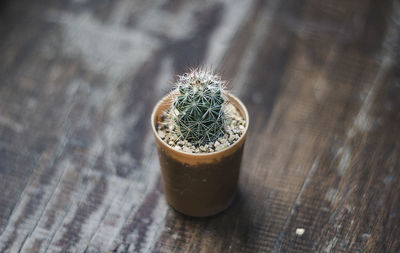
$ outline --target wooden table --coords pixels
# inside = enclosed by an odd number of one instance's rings
[[[192,1],[138,1],[124,0],[26,1],[19,0],[0,2],[0,252],[348,252],[400,252],[400,1],[315,0],[223,1],[214,2]],[[242,166],[239,194],[232,206],[220,215],[201,219],[186,217],[172,210],[166,203],[160,184],[160,173],[154,141],[150,127],[150,113],[156,102],[169,91],[175,75],[202,63],[220,71],[224,79],[230,80],[230,87],[247,105],[251,119]]]

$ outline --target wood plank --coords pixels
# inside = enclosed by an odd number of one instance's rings
[[[399,232],[399,133],[400,125],[399,26],[400,4],[395,1],[240,1],[213,1],[205,3],[197,1],[43,1],[26,3],[18,0],[0,3],[0,192],[0,252],[396,252],[400,250]],[[249,108],[251,122],[242,167],[239,195],[230,208],[217,216],[201,219],[186,217],[172,210],[165,201],[160,184],[159,167],[149,120],[152,107],[171,87],[170,82],[187,68],[203,63],[211,65],[231,81],[230,86]]]

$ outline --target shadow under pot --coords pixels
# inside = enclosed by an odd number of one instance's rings
[[[231,103],[238,111],[244,119],[246,123],[244,131],[240,138],[230,146],[218,152],[206,153],[189,153],[177,150],[171,147],[160,138],[157,132],[157,126],[161,120],[162,113],[168,109],[171,104],[171,96],[165,96],[155,107],[152,114],[151,119],[152,128],[155,136],[158,154],[161,168],[163,189],[168,203],[177,211],[189,216],[202,217],[214,215],[226,209],[233,200],[237,190],[239,174],[243,150],[249,122],[248,112],[242,102],[237,98],[230,94],[225,94]]]

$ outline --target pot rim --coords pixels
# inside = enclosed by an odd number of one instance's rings
[[[230,102],[238,109],[240,114],[243,114],[246,123],[244,131],[240,138],[234,142],[234,144],[228,147],[221,150],[210,153],[190,153],[175,149],[159,137],[155,124],[157,113],[156,115],[157,110],[162,104],[166,102],[167,99],[171,98],[171,94],[167,94],[161,99],[160,99],[154,107],[151,116],[151,123],[153,132],[158,141],[163,144],[164,147],[172,151],[180,154],[186,157],[210,157],[218,156],[223,153],[234,148],[242,143],[247,134],[248,129],[249,125],[249,115],[246,107],[239,98],[230,93],[223,94],[228,97],[229,100],[234,100]],[[238,108],[238,106],[241,107],[242,108]]]

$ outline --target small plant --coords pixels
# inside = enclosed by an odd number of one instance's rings
[[[176,83],[176,91],[171,94],[178,94],[174,96],[169,115],[170,120],[173,127],[172,131],[182,140],[186,140],[196,146],[202,145],[216,141],[225,134],[225,126],[227,117],[227,113],[225,109],[226,99],[224,95],[224,88],[226,83],[218,76],[213,74],[209,71],[204,69],[195,69],[179,77]]]
[[[226,83],[218,76],[203,68],[189,71],[188,73],[178,77],[175,83],[176,88],[158,102],[152,111],[151,123],[156,143],[160,164],[165,196],[169,204],[178,211],[189,216],[203,217],[216,214],[227,208],[232,201],[237,191],[239,173],[248,125],[249,116],[246,108],[239,99],[225,90]]]

